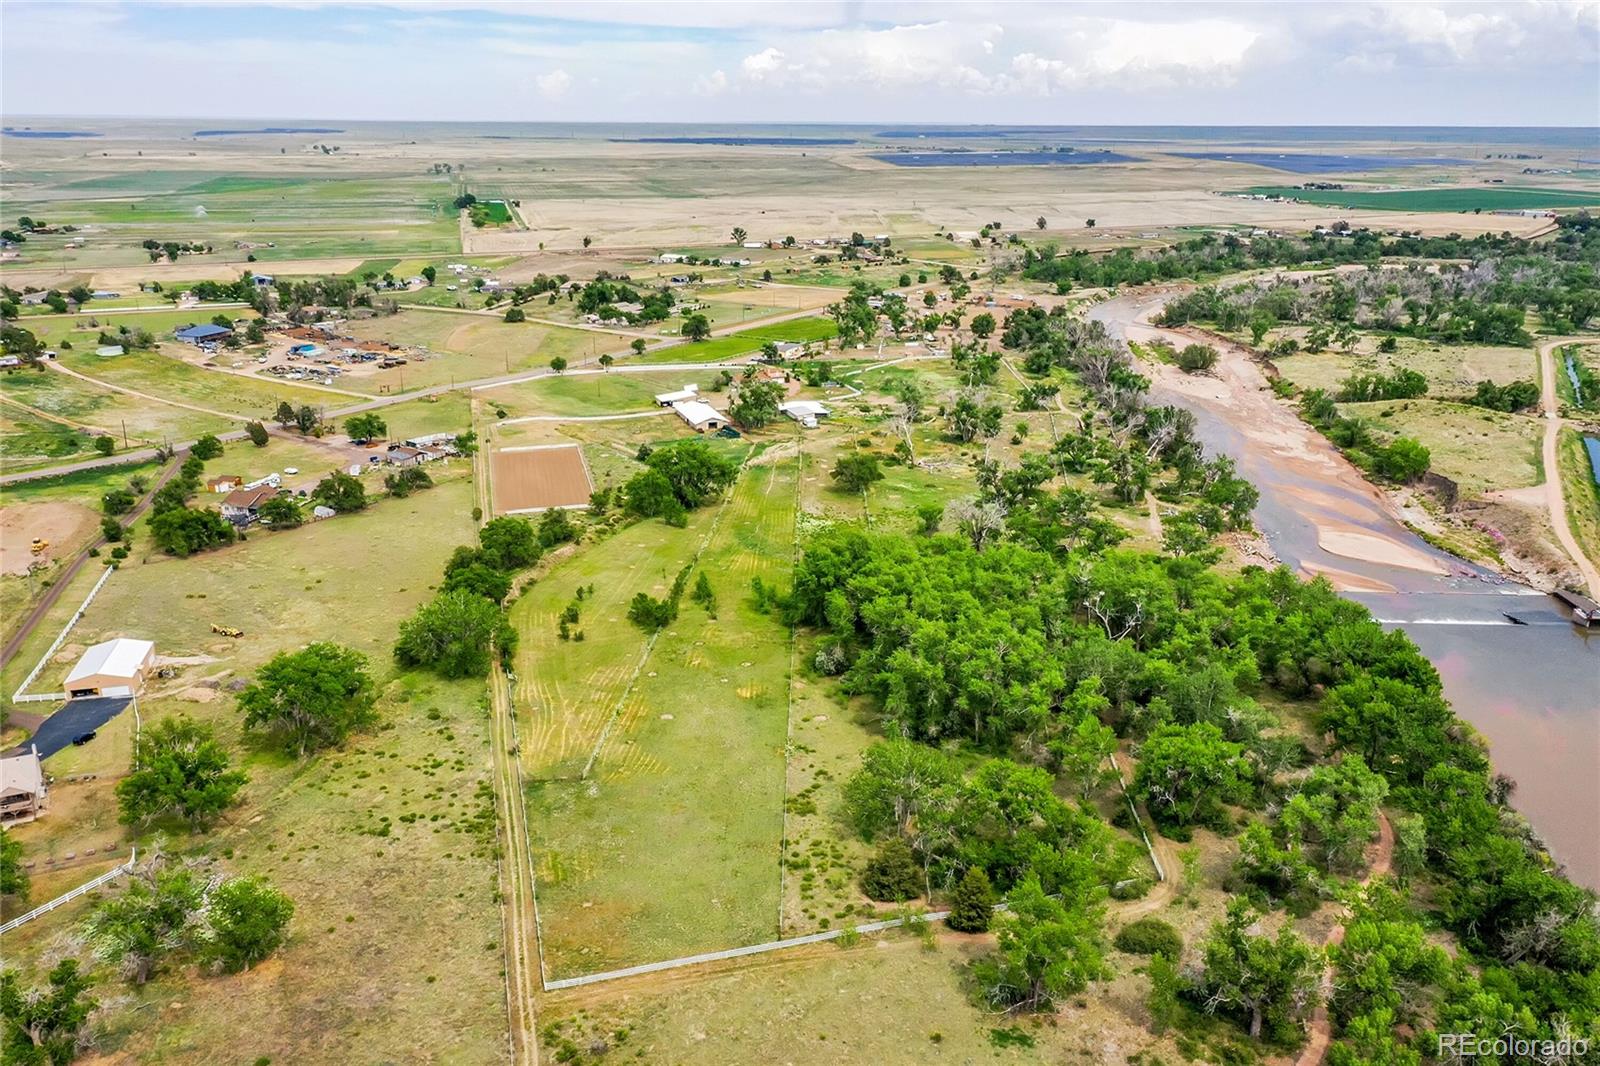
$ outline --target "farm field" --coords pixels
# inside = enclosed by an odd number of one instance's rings
[[[88,642],[131,631],[155,640],[160,654],[206,657],[140,698],[146,724],[180,712],[211,723],[251,776],[244,802],[212,837],[209,849],[230,871],[267,874],[297,901],[291,942],[270,964],[232,978],[166,973],[134,994],[117,997],[101,1026],[100,1047],[136,1062],[269,1056],[284,1062],[335,1054],[410,1059],[418,1046],[445,1047],[473,1062],[500,1062],[505,1054],[499,920],[487,796],[487,720],[479,686],[395,672],[388,657],[396,620],[427,596],[452,546],[471,538],[469,481],[457,478],[405,500],[384,500],[365,511],[182,561],[137,552],[105,588],[58,658],[68,662]],[[315,639],[335,639],[366,652],[380,681],[379,727],[304,764],[241,734],[233,701],[221,683],[248,674],[271,654]],[[108,785],[102,780],[53,789],[59,815],[17,831],[26,848],[49,847],[51,834],[122,838]],[[85,907],[76,902],[7,936],[18,962],[68,934]],[[72,758],[119,773],[127,762],[112,751],[130,713]],[[377,569],[349,564],[398,528],[418,544]],[[237,642],[211,634],[213,620],[246,630]],[[331,955],[361,960],[355,969],[325,965]],[[392,877],[398,855],[415,876]]]
[[[532,323],[507,324],[494,317],[414,310],[393,316],[351,321],[343,328],[357,338],[428,347],[435,355],[411,359],[405,366],[343,376],[339,387],[378,394],[473,380],[546,367],[553,357],[566,358],[573,367],[592,360],[602,353],[624,350],[627,340],[619,336]]]
[[[555,977],[773,939],[776,934],[790,634],[772,615],[756,611],[748,591],[753,578],[786,585],[794,544],[796,457],[773,448],[748,466],[725,504],[699,512],[682,532],[651,522],[630,528],[554,569],[512,612],[520,631],[517,697],[540,887],[546,960]],[[626,603],[638,590],[664,597],[678,569],[689,564],[703,538],[708,538],[693,571],[707,573],[717,596],[716,619],[685,597],[680,616],[641,658],[646,639],[625,618]],[[597,588],[580,606],[585,640],[566,649],[556,639],[556,617],[585,583]],[[579,776],[604,733],[605,741],[586,781]]]
[[[191,439],[203,433],[220,433],[238,426],[234,419],[150,400],[111,389],[98,382],[75,377],[51,369],[7,375],[3,382],[8,397],[37,411],[114,436],[120,449],[123,445],[125,431],[129,444]]]
[[[525,415],[567,415],[581,417],[646,411],[653,407],[655,395],[680,390],[691,383],[709,396],[719,371],[663,370],[658,372],[591,373],[548,376],[521,383],[482,390],[475,395],[498,405],[513,417]]]
[[[163,400],[230,415],[237,421],[269,419],[280,402],[323,409],[348,405],[356,400],[338,392],[208,369],[176,357],[171,346],[162,352],[132,351],[110,358],[75,353],[60,359],[62,365],[96,380]]]
[[[802,343],[827,340],[837,336],[837,327],[831,319],[819,317],[798,319],[758,326],[699,342],[687,342],[651,351],[635,361],[647,363],[672,362],[682,363],[697,362],[707,363],[723,361],[759,350],[765,343],[784,341]]]
[[[1388,211],[1421,212],[1464,212],[1553,208],[1567,209],[1600,205],[1600,190],[1587,191],[1530,187],[1451,187],[1391,190],[1315,190],[1284,186],[1256,186],[1245,191],[1252,195],[1276,196],[1309,204]]]

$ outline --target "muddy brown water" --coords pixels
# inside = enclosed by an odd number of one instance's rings
[[[1582,630],[1555,599],[1434,548],[1406,528],[1385,503],[1322,438],[1308,439],[1295,412],[1268,399],[1258,371],[1244,360],[1225,358],[1214,383],[1190,383],[1163,368],[1143,368],[1153,375],[1152,400],[1188,407],[1209,452],[1229,454],[1262,494],[1254,519],[1282,562],[1304,573],[1326,573],[1347,597],[1362,603],[1388,628],[1402,628],[1435,665],[1454,710],[1487,738],[1495,768],[1516,782],[1513,801],[1575,881],[1600,890],[1600,630]],[[1164,296],[1136,295],[1109,299],[1089,311],[1117,338],[1149,336],[1146,319],[1161,307]]]

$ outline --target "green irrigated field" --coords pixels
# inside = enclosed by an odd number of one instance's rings
[[[725,393],[719,399],[711,391],[718,371],[672,371],[642,373],[624,372],[570,374],[548,377],[483,391],[479,395],[486,400],[497,404],[511,415],[552,415],[591,416],[645,411],[653,408],[655,395],[679,390],[692,383],[718,403],[726,399]]]
[[[547,958],[554,977],[772,939],[777,930],[790,644],[788,631],[774,616],[756,611],[749,592],[753,578],[786,586],[794,549],[797,458],[774,451],[748,466],[721,510],[703,508],[684,531],[646,522],[588,548],[543,579],[513,610],[523,638],[518,655],[517,709],[520,717]],[[665,629],[640,664],[647,638],[626,620],[627,603],[637,591],[664,596],[675,575],[709,535],[695,572],[707,574],[718,599],[716,619],[685,597],[678,620]],[[580,585],[594,585],[595,596],[580,603],[583,643],[559,642],[556,621]],[[578,778],[615,711],[617,715],[588,779]]]
[[[769,342],[787,341],[800,343],[830,339],[838,335],[836,325],[831,318],[812,317],[758,326],[698,343],[688,342],[649,352],[638,361],[654,363],[717,362],[756,351]]]
[[[1567,209],[1600,205],[1600,188],[1590,191],[1506,186],[1448,187],[1383,191],[1373,190],[1312,190],[1286,186],[1256,186],[1246,190],[1248,194],[1275,196],[1319,205],[1380,210],[1457,212],[1556,208]]]

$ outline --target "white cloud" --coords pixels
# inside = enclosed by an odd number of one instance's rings
[[[729,82],[727,76],[723,70],[717,69],[708,74],[697,77],[691,90],[698,96],[717,96],[727,90]]]
[[[1252,47],[1264,37],[1264,31],[1236,21],[1200,20],[1160,23],[1104,20],[1069,31],[1053,43],[1052,55],[1029,51],[1013,56],[1010,71],[1020,88],[1040,93],[1087,87],[1117,86],[1129,91],[1233,84],[1246,66]]]
[[[565,70],[558,69],[536,76],[535,81],[540,94],[548,99],[558,99],[566,94],[572,85],[572,78]]]

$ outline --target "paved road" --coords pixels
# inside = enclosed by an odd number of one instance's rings
[[[1560,415],[1560,402],[1556,384],[1556,353],[1558,348],[1579,338],[1550,340],[1539,346],[1542,382],[1541,401],[1546,423],[1542,444],[1542,460],[1545,478],[1544,490],[1550,520],[1557,538],[1577,567],[1592,597],[1600,600],[1600,568],[1585,555],[1572,533],[1568,519],[1559,466],[1559,433],[1565,422]]]

